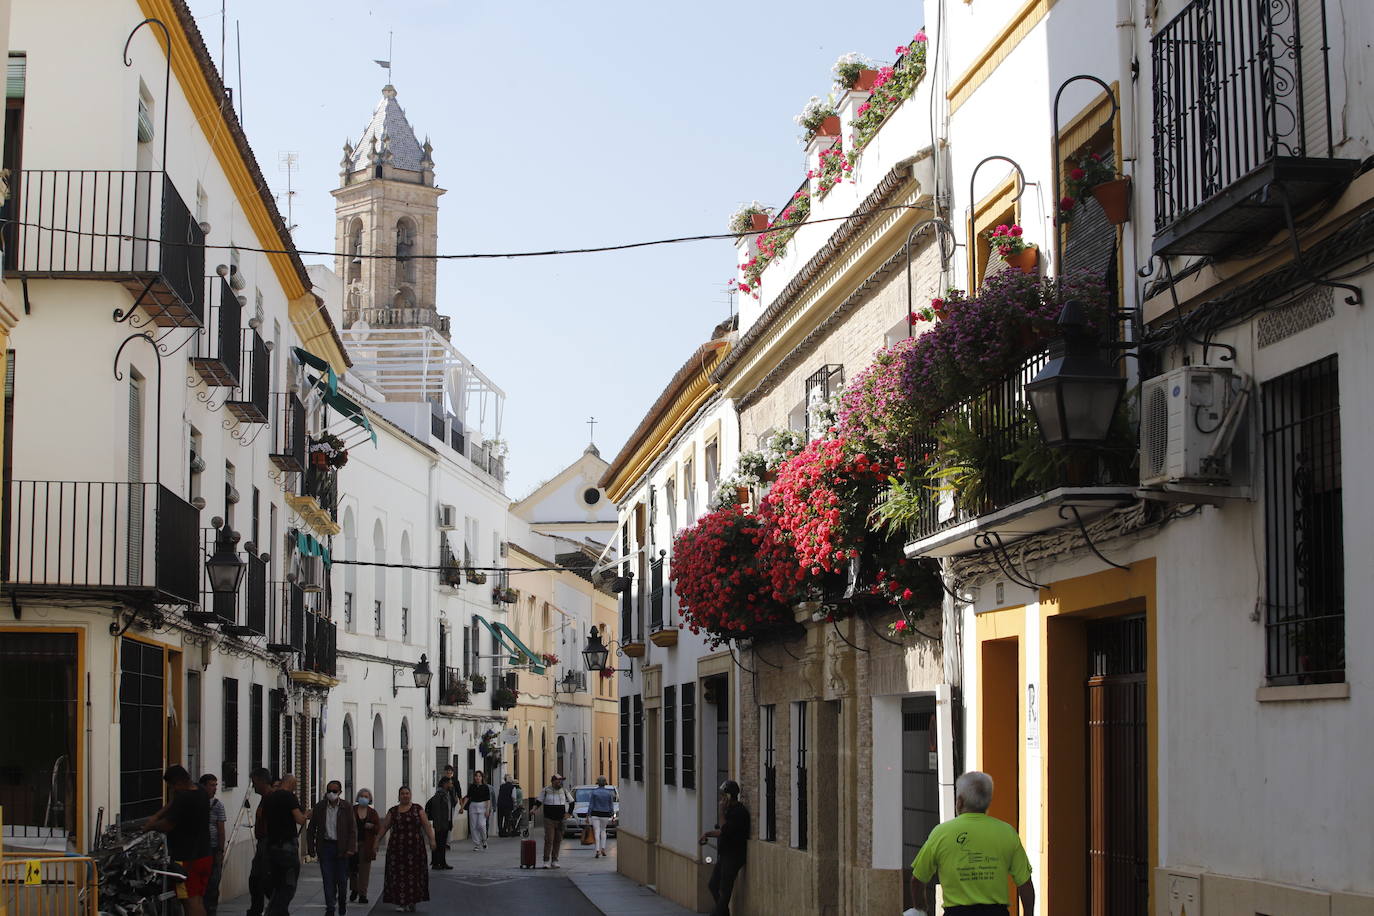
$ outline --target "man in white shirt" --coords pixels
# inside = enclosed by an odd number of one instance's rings
[[[307,828],[307,850],[310,855],[318,857],[324,885],[326,916],[334,915],[336,903],[338,916],[345,916],[347,900],[348,861],[357,851],[357,829],[351,808],[341,800],[342,784],[337,780],[331,780],[326,787],[326,797],[314,806]]]
[[[559,856],[564,830],[564,820],[573,803],[573,798],[564,785],[562,774],[554,774],[549,785],[543,788],[533,805],[543,810],[545,834],[543,854],[544,867],[558,869],[559,865]]]

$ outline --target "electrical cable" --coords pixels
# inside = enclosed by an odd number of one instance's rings
[[[601,253],[703,241],[732,240],[759,235],[757,231],[732,233],[714,233],[647,240],[609,245],[533,251],[452,253],[448,254],[416,254],[407,256],[416,261],[467,260],[489,260]],[[206,250],[227,250],[233,248],[241,252],[294,255],[316,257],[342,257],[363,259],[398,260],[396,254],[374,254],[303,249],[263,248],[226,244],[198,244],[124,233],[103,233],[61,228],[19,220],[0,220],[0,227],[17,226],[59,234],[98,239],[156,243],[166,247],[202,248]],[[854,214],[809,220],[786,228],[798,230],[804,227],[833,222],[842,222],[852,219]],[[926,209],[919,204],[891,204],[865,211],[869,214],[892,210]]]

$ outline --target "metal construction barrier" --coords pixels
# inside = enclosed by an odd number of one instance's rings
[[[0,911],[9,916],[97,916],[98,880],[95,864],[90,857],[59,856],[49,855],[33,857],[12,854],[0,860]]]

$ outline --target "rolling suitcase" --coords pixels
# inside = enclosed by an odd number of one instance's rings
[[[520,843],[520,868],[536,868],[536,856],[537,848],[536,841],[531,839],[522,839]]]

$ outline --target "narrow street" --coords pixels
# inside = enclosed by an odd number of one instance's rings
[[[475,852],[467,842],[452,841],[448,857],[452,871],[430,871],[430,902],[417,906],[417,914],[461,913],[476,916],[507,916],[514,912],[554,912],[564,916],[671,916],[690,912],[617,874],[614,840],[607,858],[593,858],[591,846],[583,847],[572,837],[562,849],[561,869],[520,870],[518,839],[492,837],[485,852]],[[289,912],[306,916],[316,916],[324,910],[323,888],[317,863],[303,864],[297,891]],[[369,904],[348,906],[345,916],[387,916],[398,911],[393,905],[381,903],[384,857],[374,863]],[[244,916],[248,909],[248,896],[221,902],[216,916]]]

